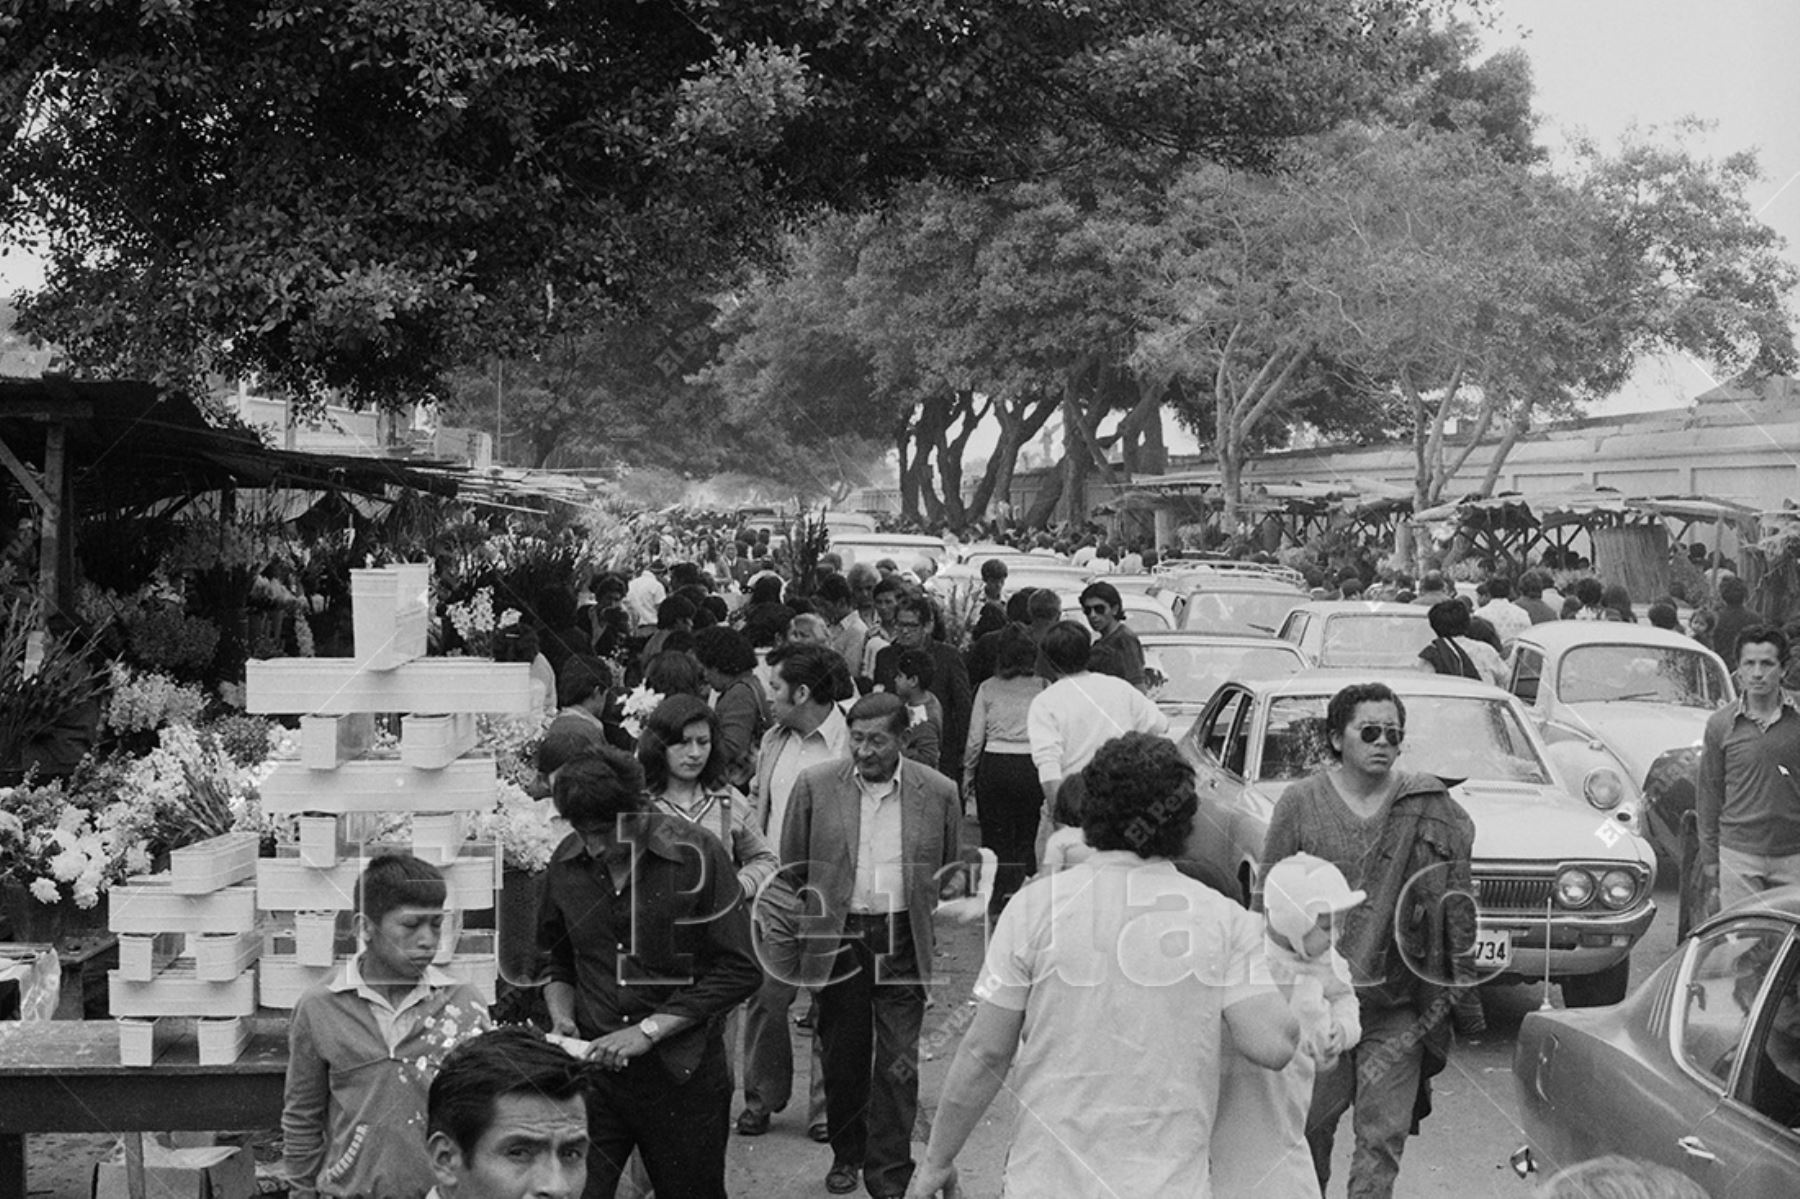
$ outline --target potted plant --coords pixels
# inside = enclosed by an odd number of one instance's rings
[[[0,785],[20,783],[28,768],[52,756],[60,728],[85,724],[89,715],[97,726],[100,700],[107,678],[106,669],[94,662],[95,639],[55,634],[41,629],[39,604],[33,599],[15,599],[5,606],[4,629],[0,629]]]

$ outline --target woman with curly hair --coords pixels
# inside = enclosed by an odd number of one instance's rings
[[[750,807],[743,795],[725,780],[726,762],[717,716],[705,701],[688,693],[667,696],[646,719],[638,740],[637,757],[645,776],[646,792],[655,810],[682,817],[714,834],[731,853],[745,897],[751,897],[774,873],[779,863],[774,849],[750,821]]]
[[[1193,774],[1172,742],[1154,734],[1131,733],[1102,744],[1086,768],[1082,821],[1093,855],[1077,866],[1028,884],[1016,893],[997,924],[976,989],[977,1009],[949,1071],[924,1157],[906,1193],[910,1199],[955,1192],[955,1157],[1005,1081],[1020,1108],[1005,1166],[1004,1192],[1009,1195],[1106,1196],[1209,1195],[1210,1139],[1227,1031],[1236,1051],[1271,1069],[1283,1069],[1296,1050],[1297,1022],[1274,988],[1262,981],[1262,921],[1231,900],[1180,873],[1171,859],[1185,845],[1197,810]]]

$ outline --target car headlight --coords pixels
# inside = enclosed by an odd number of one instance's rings
[[[1600,810],[1611,810],[1621,803],[1626,793],[1624,781],[1617,771],[1609,767],[1597,767],[1588,771],[1583,781],[1583,795],[1590,804]]]
[[[1587,870],[1577,867],[1567,867],[1560,871],[1556,877],[1555,888],[1557,901],[1565,908],[1577,909],[1587,906],[1595,895],[1595,880]]]
[[[1636,877],[1631,871],[1615,869],[1604,872],[1599,882],[1599,894],[1602,904],[1610,909],[1620,910],[1630,906],[1638,895],[1638,885]]]

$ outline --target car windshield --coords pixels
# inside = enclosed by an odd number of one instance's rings
[[[1260,644],[1254,639],[1245,639],[1243,646],[1201,645],[1186,643],[1149,645],[1145,646],[1147,691],[1150,699],[1162,703],[1204,703],[1229,678],[1277,678],[1295,675],[1305,664],[1290,646]]]
[[[1558,695],[1562,702],[1571,703],[1638,700],[1706,709],[1716,708],[1729,696],[1727,678],[1720,664],[1700,652],[1677,647],[1613,644],[1584,646],[1570,650],[1563,658],[1558,673]]]
[[[1419,616],[1390,613],[1368,612],[1335,614],[1327,617],[1318,664],[1323,667],[1416,667],[1419,652],[1431,642],[1433,637],[1428,621]]]
[[[1447,779],[1549,784],[1552,776],[1509,701],[1477,696],[1423,696],[1407,700],[1406,737],[1398,765],[1403,770],[1433,774]],[[1304,777],[1331,759],[1325,731],[1326,695],[1276,697],[1270,705],[1259,772],[1261,780],[1282,781]]]
[[[1201,591],[1188,596],[1183,617],[1183,628],[1196,631],[1253,632],[1273,635],[1291,610],[1306,600],[1300,593],[1268,592]]]

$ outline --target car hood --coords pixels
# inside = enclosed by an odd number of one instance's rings
[[[1704,709],[1688,708],[1670,704],[1638,701],[1597,701],[1564,705],[1568,724],[1586,732],[1603,743],[1631,772],[1633,782],[1641,786],[1654,760],[1669,749],[1691,746],[1700,742],[1710,712]]]
[[[1452,795],[1463,805],[1476,826],[1473,856],[1478,860],[1528,860],[1607,859],[1648,864],[1651,852],[1647,844],[1609,813],[1604,813],[1551,787],[1516,783],[1468,781],[1452,788]]]

